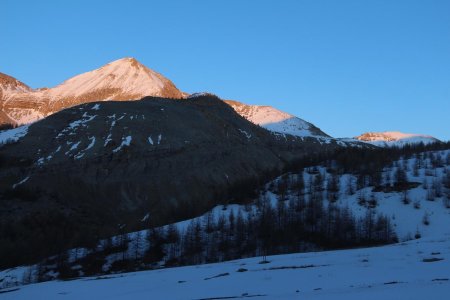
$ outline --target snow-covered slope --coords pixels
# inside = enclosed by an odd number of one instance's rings
[[[310,137],[329,138],[328,135],[312,124],[299,118],[269,106],[248,105],[235,101],[227,100],[226,102],[239,114],[251,122],[261,126],[273,132],[292,135],[302,137]]]
[[[380,147],[401,146],[399,147],[409,144],[417,144],[419,143],[428,144],[436,142],[439,142],[439,140],[433,137],[428,135],[416,134],[410,134],[399,132],[368,132],[356,137],[355,138],[361,141],[369,143]]]
[[[47,299],[107,299],[111,300],[128,299],[248,299],[344,299],[348,300],[411,299],[446,299],[450,293],[450,236],[446,235],[439,238],[410,241],[394,245],[375,248],[269,256],[267,264],[260,264],[261,258],[252,258],[214,264],[129,273],[124,274],[85,278],[69,281],[53,281],[2,290],[1,299]]]
[[[183,94],[177,89],[171,81],[165,78],[160,74],[146,67],[133,58],[123,58],[110,63],[100,68],[74,77],[53,88],[45,88],[32,90],[13,78],[5,75],[6,79],[2,81],[0,75],[0,91],[3,91],[0,98],[1,110],[8,118],[17,124],[26,124],[40,119],[63,109],[83,103],[106,100],[137,100],[147,96],[158,96],[170,98],[183,98]]]
[[[357,184],[358,180],[355,175],[346,173],[339,175],[335,175],[337,184],[336,195],[333,205],[349,210],[350,214],[358,218],[365,218],[369,212],[374,215],[381,214],[387,217],[401,243],[397,246],[378,248],[383,250],[376,250],[372,249],[347,251],[350,253],[375,253],[380,256],[385,257],[392,254],[389,249],[407,249],[402,245],[416,245],[411,239],[418,239],[419,243],[429,244],[430,240],[437,241],[446,239],[446,244],[450,244],[450,188],[447,188],[450,169],[450,150],[419,153],[410,158],[400,159],[384,169],[381,175],[381,184],[387,188],[382,189],[369,186],[358,188]],[[182,221],[174,224],[183,236],[192,224],[202,224],[206,227],[207,223],[225,219],[224,229],[230,226],[231,215],[235,217],[241,215],[246,219],[255,217],[258,210],[256,202],[254,204],[218,206],[207,213],[191,220]],[[298,198],[299,192],[296,188],[299,178],[297,173],[288,173],[266,184],[264,191],[259,199],[269,199],[272,207],[279,207],[282,203],[287,210]],[[144,231],[129,233],[127,237],[128,243],[124,253],[120,252],[108,253],[104,258],[104,264],[101,268],[105,272],[111,271],[111,266],[116,262],[126,259],[134,259],[138,253],[142,257],[148,249],[149,241],[144,238],[149,232]],[[312,198],[310,183],[316,182],[316,177],[320,174],[324,181],[322,185],[324,190],[320,192],[324,206],[331,208],[330,193],[327,189],[334,173],[328,173],[325,167],[318,166],[304,169],[301,177],[305,185],[300,192],[306,200]],[[20,284],[28,268],[18,268],[0,272],[0,279],[3,283],[3,287]],[[406,170],[406,179],[410,184],[410,188],[404,192],[389,188],[390,183],[394,184],[396,175],[399,169]],[[83,257],[89,254],[92,250],[79,248],[69,251],[73,267],[78,267],[77,258],[82,265]],[[292,184],[283,199],[277,190],[281,179]],[[292,262],[287,261],[282,263],[297,265],[295,257],[309,257],[308,253],[289,256]],[[142,212],[140,222],[145,222],[153,217],[146,212]],[[429,252],[439,252],[443,251],[444,244],[438,244]],[[325,252],[321,254],[310,254],[315,257],[324,257],[334,252]],[[100,252],[104,250],[105,241],[100,241],[97,247]],[[121,237],[113,237],[112,243],[117,245],[121,241]],[[385,282],[394,281],[402,281],[406,278],[391,278]],[[342,257],[346,257],[345,251],[340,251]],[[378,270],[377,264],[373,264],[374,270]],[[425,258],[427,253],[418,253]],[[165,264],[163,259],[157,266]],[[399,263],[410,263],[409,259]],[[209,265],[199,268],[210,269]],[[443,275],[433,274],[438,278]],[[205,241],[214,237],[210,235]],[[371,280],[367,285],[375,283]],[[164,226],[166,232],[169,226]],[[305,249],[318,249],[314,247]],[[334,264],[340,265],[339,261]],[[29,179],[25,177],[22,181]],[[52,271],[53,277],[56,273]]]
[[[97,100],[116,99],[121,100],[125,95],[131,99],[139,98],[150,95],[157,96],[171,96],[164,92],[170,82],[161,75],[155,72],[141,64],[135,58],[123,58],[110,63],[100,68],[74,77],[51,89],[46,92],[49,96],[51,101],[55,101],[66,98],[79,98],[86,97],[86,95],[98,91],[105,91],[112,90],[109,95]],[[176,90],[173,90],[174,96],[179,96]]]
[[[29,125],[24,125],[22,126],[8,130],[0,131],[0,146],[2,146],[2,144],[6,144],[11,142],[15,142],[27,134]]]

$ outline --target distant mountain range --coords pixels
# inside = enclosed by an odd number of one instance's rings
[[[0,126],[9,124],[15,126],[34,122],[61,110],[81,104],[98,101],[117,100],[138,100],[146,96],[152,96],[179,99],[186,99],[189,94],[181,91],[168,79],[156,72],[148,68],[133,58],[123,58],[105,65],[95,70],[75,76],[52,88],[45,88],[33,89],[22,82],[8,75],[0,73]],[[224,101],[229,105],[239,114],[251,122],[273,132],[281,134],[287,134],[299,137],[311,137],[327,142],[332,138],[316,126],[298,117],[269,106],[249,105],[233,100]],[[422,142],[427,143],[434,142],[439,140],[429,136],[387,132],[383,133],[365,133],[353,139],[340,139],[339,144],[353,144],[358,141],[365,142],[378,146],[388,146]]]
[[[428,135],[414,134],[410,134],[398,132],[368,132],[356,137],[356,139],[371,144],[382,147],[403,146],[410,144],[416,144],[420,143],[427,144],[438,142],[440,142],[439,140],[433,137]]]
[[[63,109],[84,103],[109,100],[138,100],[146,96],[153,96],[169,98],[185,99],[188,95],[177,89],[172,82],[158,73],[149,69],[133,58],[123,58],[110,63],[100,68],[74,77],[53,88],[43,88],[34,90],[25,84],[10,76],[0,73],[0,124],[11,124],[20,125],[36,121]],[[312,124],[294,116],[269,106],[248,105],[235,101],[225,101],[241,115],[253,123],[275,132],[303,137],[325,137],[330,137]]]

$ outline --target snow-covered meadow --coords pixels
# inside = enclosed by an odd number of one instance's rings
[[[41,299],[45,300],[62,299],[107,299],[111,300],[128,299],[241,299],[245,298],[268,299],[399,299],[443,299],[450,294],[450,235],[447,234],[439,238],[430,238],[410,241],[383,247],[270,256],[267,264],[260,264],[261,258],[244,259],[221,263],[146,271],[79,279],[68,281],[54,281],[28,285],[4,290],[0,295],[0,299]]]

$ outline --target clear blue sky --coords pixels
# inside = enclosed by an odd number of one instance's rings
[[[92,1],[36,1],[2,0],[0,56],[0,71],[13,76],[33,87],[53,86],[72,76],[98,67],[110,61],[127,56],[135,57],[144,64],[168,77],[182,90],[189,92],[210,91],[225,99],[233,99],[252,104],[264,104],[271,105],[312,122],[334,137],[354,136],[366,131],[396,130],[406,132],[430,134],[445,140],[450,139],[450,1],[377,0],[369,1],[323,1],[319,0],[301,1],[234,1],[230,0],[178,1]]]

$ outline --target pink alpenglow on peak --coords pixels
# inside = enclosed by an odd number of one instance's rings
[[[279,110],[270,106],[249,105],[235,101],[228,100],[224,101],[231,106],[235,111],[249,121],[270,131],[282,134],[288,134],[300,137],[330,138],[328,135],[312,124],[295,116]]]
[[[107,64],[97,69],[75,76],[52,88],[32,89],[14,78],[0,73],[0,124],[25,124],[33,122],[66,108],[89,102],[114,100],[118,101],[125,100],[138,100],[146,96],[153,96],[169,98],[184,98],[184,94],[169,80],[160,74],[146,67],[133,58],[123,58]]]
[[[382,147],[399,146],[403,146],[409,144],[416,144],[420,143],[427,144],[438,142],[441,142],[432,136],[419,134],[411,134],[393,131],[389,131],[385,132],[368,132],[356,137],[355,138],[361,141],[369,143],[378,146]]]

